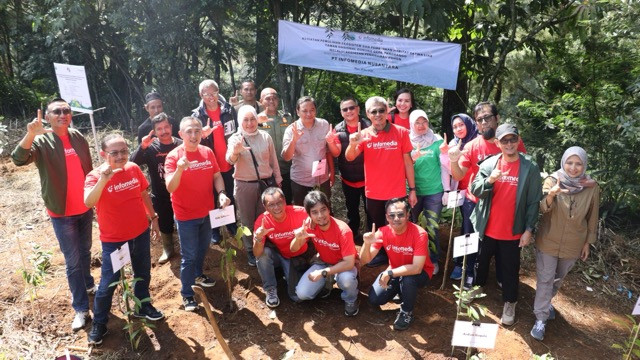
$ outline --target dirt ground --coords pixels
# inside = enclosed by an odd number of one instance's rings
[[[439,273],[419,295],[413,325],[405,332],[392,331],[392,323],[399,305],[391,303],[378,310],[367,303],[367,291],[380,269],[364,268],[361,274],[360,313],[354,318],[344,317],[340,290],[335,289],[328,298],[297,304],[291,302],[284,294],[284,284],[280,284],[281,305],[275,310],[275,317],[265,305],[260,278],[255,268],[248,267],[243,252],[237,259],[237,281],[231,295],[234,311],[230,310],[229,295],[221,278],[219,263],[221,248],[212,245],[206,260],[205,273],[218,280],[218,284],[206,291],[225,339],[237,357],[251,359],[285,358],[370,359],[395,359],[416,358],[433,359],[464,358],[465,349],[456,348],[452,355],[451,338],[455,317],[455,301],[450,279],[444,290],[439,290],[443,275]],[[65,273],[64,261],[42,202],[38,174],[34,165],[17,168],[5,157],[0,159],[0,287],[0,359],[51,359],[63,354],[66,346],[87,348],[86,329],[73,333],[70,326],[73,316]],[[634,301],[618,294],[605,295],[596,283],[589,292],[581,275],[573,272],[554,301],[559,317],[548,324],[544,342],[536,341],[528,334],[534,321],[532,310],[535,287],[535,272],[531,248],[524,252],[516,324],[499,328],[495,349],[477,349],[491,359],[527,359],[550,352],[556,359],[604,359],[619,355],[610,348],[613,343],[621,343],[628,333],[613,321],[630,313]],[[132,351],[122,329],[125,323],[121,310],[122,303],[115,297],[105,342],[90,356],[78,349],[70,352],[85,358],[118,359],[210,359],[225,358],[202,307],[196,314],[181,310],[179,271],[180,256],[174,256],[168,264],[156,264],[161,248],[156,242],[152,247],[152,273],[151,292],[154,304],[167,318],[143,336],[138,351]],[[44,285],[39,288],[33,304],[28,301],[23,281],[18,271],[22,268],[21,251],[25,258],[31,254],[33,242],[53,252],[52,267]],[[489,313],[484,322],[499,323],[502,307],[501,295],[492,280],[486,290],[488,296],[478,301],[488,307]],[[97,281],[100,273],[100,244],[97,225],[93,225],[92,272]],[[448,225],[441,226],[441,243],[445,250],[448,239]],[[343,217],[344,210],[337,210],[338,217]],[[439,265],[444,268],[444,258]]]

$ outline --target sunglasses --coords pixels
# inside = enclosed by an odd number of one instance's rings
[[[505,145],[510,143],[513,144],[518,143],[519,141],[519,137],[517,136],[513,136],[511,137],[506,137],[499,140],[501,144]]]
[[[487,122],[487,123],[492,120],[491,119],[495,117],[494,115],[487,115],[487,116],[480,118],[475,119],[476,122],[478,123]]]
[[[395,213],[388,213],[387,216],[392,219],[398,218],[396,219],[402,219],[406,217],[406,214],[403,212],[397,212]]]
[[[357,106],[353,105],[355,106],[351,106],[347,107],[341,109],[342,112],[346,112],[354,110]]]
[[[374,109],[369,111],[370,114],[374,116],[377,116],[379,114],[386,114],[387,110],[383,108],[379,108],[381,109]]]
[[[72,110],[70,108],[66,107],[64,108],[57,108],[53,110],[50,111],[50,113],[55,114],[53,115],[59,116],[62,114],[67,115],[71,114]]]
[[[129,153],[129,149],[123,149],[118,151],[119,150],[108,152],[107,154],[113,157],[117,157],[119,155],[123,156],[127,156]]]

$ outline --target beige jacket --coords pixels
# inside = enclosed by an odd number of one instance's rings
[[[274,144],[269,134],[262,130],[258,130],[258,134],[254,136],[246,136],[245,138],[254,154],[258,165],[258,171],[262,180],[273,176],[278,184],[282,182],[278,160],[276,156]],[[256,171],[251,154],[248,150],[243,150],[239,155],[234,164],[231,159],[233,157],[233,150],[236,144],[242,140],[241,133],[235,133],[229,139],[227,148],[226,159],[231,165],[235,165],[235,171],[233,176],[236,180],[247,181],[257,181]]]
[[[559,193],[554,199],[551,205],[547,205],[547,195],[556,182],[555,178],[547,177],[543,185],[543,197],[540,203],[540,211],[542,215],[536,236],[536,247],[545,254],[562,258],[579,258],[585,242],[592,244],[596,242],[599,214],[600,190],[598,185],[585,189],[578,193],[573,195]]]

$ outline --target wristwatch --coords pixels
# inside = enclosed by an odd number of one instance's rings
[[[416,191],[416,188],[414,187],[410,187],[408,188],[410,192],[412,191]]]
[[[221,194],[225,194],[226,196],[226,191],[224,190],[222,190],[218,192],[219,196]]]
[[[328,273],[328,271],[327,270],[323,270],[321,273],[322,277],[325,278],[327,277]]]
[[[387,274],[391,279],[395,276],[393,276],[393,272],[392,270],[388,270],[387,273]]]

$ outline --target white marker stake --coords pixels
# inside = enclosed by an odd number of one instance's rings
[[[234,208],[234,205],[230,205],[222,209],[214,209],[209,212],[211,227],[214,228],[220,227],[228,224],[235,223],[236,220]]]
[[[633,310],[632,315],[640,315],[640,296],[637,301]]]
[[[466,193],[466,190],[463,190],[459,191],[450,191],[448,195],[448,197],[447,208],[451,209],[462,205],[464,201]]]
[[[479,235],[476,231],[475,233],[454,237],[454,241],[453,256],[454,258],[478,252],[479,239]]]
[[[466,321],[455,321],[454,329],[452,339],[452,346],[469,347],[488,349],[494,349],[499,326],[498,324],[486,323],[474,323]]]
[[[115,251],[110,254],[112,265],[113,273],[118,272],[121,268],[127,264],[131,263],[131,259],[130,254],[129,247],[128,243],[126,243]]]
[[[323,159],[319,161],[314,161],[312,164],[312,176],[314,177],[323,176],[326,172],[327,164],[326,159]]]

